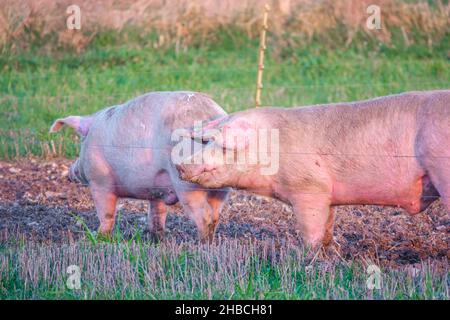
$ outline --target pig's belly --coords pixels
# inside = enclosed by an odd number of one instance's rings
[[[425,175],[407,183],[403,181],[387,183],[389,182],[351,184],[336,182],[334,184],[332,201],[334,205],[362,205],[366,204],[375,205],[398,206],[403,208],[411,214],[415,214],[424,210],[440,196],[432,184],[428,176]]]
[[[133,176],[122,177],[117,192],[120,197],[125,197],[146,200],[163,200],[168,205],[172,205],[178,202],[178,198],[174,189],[169,175],[166,171],[162,170],[155,173],[153,172],[145,172],[144,170],[138,175],[134,174]]]

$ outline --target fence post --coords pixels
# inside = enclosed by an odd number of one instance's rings
[[[262,80],[264,65],[264,52],[266,48],[266,32],[268,29],[267,20],[268,22],[268,15],[270,8],[267,3],[264,8],[263,22],[260,34],[260,40],[258,58],[258,64],[257,75],[256,86],[255,103],[255,107],[261,106],[261,91],[263,87]]]

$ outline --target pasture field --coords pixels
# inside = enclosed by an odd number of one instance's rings
[[[179,90],[201,91],[210,94],[228,113],[253,107],[256,75],[257,34],[245,31],[248,26],[254,28],[256,20],[250,16],[233,26],[234,20],[201,20],[195,10],[182,17],[188,22],[189,36],[174,35],[162,27],[160,31],[166,41],[163,46],[154,29],[143,33],[136,25],[112,30],[99,29],[86,46],[72,48],[53,44],[51,35],[37,36],[38,16],[8,45],[3,43],[0,7],[0,299],[446,299],[450,299],[450,218],[438,201],[424,213],[410,217],[400,209],[371,206],[339,206],[336,216],[335,238],[339,246],[326,257],[311,258],[305,250],[297,233],[291,208],[277,201],[234,190],[223,211],[215,243],[208,246],[197,243],[195,227],[178,206],[169,208],[166,239],[157,244],[147,232],[146,219],[147,203],[122,199],[118,211],[119,219],[112,239],[97,239],[95,232],[98,222],[88,188],[67,182],[67,168],[78,153],[79,139],[70,129],[51,136],[48,131],[53,121],[61,116],[90,114],[104,107],[122,103],[148,91]],[[273,27],[269,34],[264,73],[263,105],[294,106],[356,100],[413,90],[450,89],[450,47],[448,2],[397,1],[402,5],[391,7],[393,0],[379,0],[387,6],[399,10],[385,17],[384,29],[374,36],[349,28],[348,20],[330,19],[334,32],[318,26],[312,28],[312,36],[303,42],[302,34],[310,31],[274,9]],[[311,20],[323,20],[333,14],[338,18],[348,15],[346,8],[337,6],[302,17]],[[82,288],[73,290],[66,286],[68,265],[80,266]],[[380,268],[380,286],[371,290],[367,285],[374,278],[370,266]],[[94,8],[86,21],[95,21]],[[289,35],[300,41],[289,41]],[[398,15],[402,9],[409,14]],[[408,20],[408,27],[400,28]]]

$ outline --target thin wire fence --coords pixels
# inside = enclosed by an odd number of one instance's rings
[[[141,187],[133,185],[133,188],[137,194],[146,194],[150,197],[146,200],[151,200],[152,196],[156,199],[160,199],[167,195],[163,193],[170,193],[175,192],[174,186],[145,186]],[[200,186],[196,184],[192,184],[188,182],[180,182],[184,185],[182,187],[178,186],[177,189],[180,191],[191,191],[214,192],[230,192],[232,188],[240,189],[236,186],[231,187],[215,188],[205,188]],[[104,190],[110,192],[112,188],[129,188],[131,185],[123,184],[111,184],[103,186],[96,184],[94,189],[100,190]],[[296,191],[292,194],[301,195],[330,195],[332,192],[320,192],[316,191],[312,192],[302,191]],[[250,192],[259,193],[265,193],[272,190],[268,188],[252,188]],[[441,197],[438,195],[421,195],[420,198],[425,200],[426,199],[433,199],[437,200]],[[84,183],[73,181],[85,187],[89,187],[92,186],[88,183]],[[157,192],[153,192],[154,189]]]
[[[76,110],[80,114],[86,114],[93,113],[92,108],[100,109],[107,106],[121,104],[138,96],[147,93],[142,89],[134,89],[130,88],[131,83],[127,83],[128,91],[108,93],[103,90],[76,89],[62,86],[61,91],[74,90],[88,90],[88,92],[76,92],[71,94],[53,95],[40,94],[35,92],[30,94],[12,93],[5,92],[0,98],[0,114],[4,123],[0,132],[0,158],[13,158],[30,155],[53,156],[75,155],[79,150],[79,141],[75,135],[65,133],[57,138],[51,137],[47,134],[46,122],[57,117],[65,115]],[[450,88],[450,82],[444,78],[431,81],[427,78],[415,77],[411,79],[400,79],[392,81],[371,81],[366,79],[360,80],[349,78],[340,78],[338,83],[330,82],[316,83],[288,84],[278,85],[276,72],[268,73],[269,79],[265,82],[274,84],[265,85],[263,92],[263,105],[279,106],[308,105],[322,103],[350,101],[349,97],[368,98],[378,96],[382,92],[394,93],[418,88],[423,89],[446,89]],[[247,86],[218,87],[212,86],[191,91],[201,91],[208,94],[229,112],[245,109],[253,106],[254,85],[252,80]],[[233,66],[208,67],[209,73],[222,72],[232,73],[242,71],[249,74],[255,74],[254,70]],[[0,83],[4,82],[8,91],[19,91],[15,86],[14,79],[2,76]],[[151,91],[171,91],[175,89],[175,84],[152,86]],[[196,70],[188,67],[184,70],[176,68],[164,72],[187,74]],[[53,77],[59,79],[65,75],[59,74],[49,74],[43,75],[46,80]],[[95,80],[95,74],[87,72],[88,83]],[[27,83],[32,83],[42,75],[30,76]],[[34,115],[28,118],[20,111],[25,109]],[[132,72],[132,75],[146,74],[147,71]],[[37,127],[29,127],[28,123],[35,123]],[[112,75],[119,76],[120,72],[114,71]],[[36,112],[42,113],[42,117],[36,117]],[[20,89],[25,90],[26,86]],[[61,85],[67,82],[63,81]]]
[[[441,89],[446,89],[450,87],[450,82],[443,80],[423,81],[419,78],[414,81],[401,81],[379,82],[373,82],[343,83],[339,84],[333,83],[320,83],[296,85],[264,85],[265,92],[271,89],[275,90],[284,89],[295,89],[318,88],[358,88],[365,87],[369,88],[376,87],[382,87],[403,85],[412,86],[439,85]],[[92,98],[105,97],[112,98],[117,97],[132,96],[130,100],[139,95],[145,94],[148,92],[136,93],[131,92],[117,93],[105,93],[102,91],[94,91],[84,94],[58,95],[27,95],[23,96],[9,95],[4,95],[0,97],[0,102],[11,100],[40,99],[64,99],[87,98]],[[206,94],[208,91],[215,92],[239,92],[254,91],[254,87],[228,87],[222,88],[217,87],[204,90]],[[174,91],[173,86],[160,86],[159,88],[156,88],[152,91]],[[201,90],[185,90],[188,91],[203,91]]]
[[[253,60],[242,59],[241,61],[234,61],[235,65],[212,66],[199,64],[189,65],[184,65],[181,67],[172,66],[168,67],[134,70],[131,72],[125,70],[128,77],[156,74],[156,75],[165,74],[187,75],[198,72],[202,74],[223,73],[231,73],[238,72],[246,74],[252,74],[256,76],[256,71],[248,67],[254,64]],[[100,73],[108,74],[114,76],[119,76],[124,74],[121,66],[116,66],[112,69],[106,69],[101,71],[93,72],[89,71],[89,68],[85,68],[81,67],[76,69],[68,68],[52,72],[45,70],[45,74],[35,74],[40,70],[34,70],[34,72],[8,72],[2,71],[2,80],[16,81],[56,78],[68,78],[72,77],[76,78],[81,77],[89,79],[90,78],[95,78]],[[267,75],[276,74],[281,68],[276,61],[268,61],[273,64],[267,71],[266,69]],[[436,61],[430,61],[424,60],[420,62],[422,66],[436,65]],[[241,67],[235,66],[245,61],[249,63],[249,66]],[[372,72],[376,71],[374,65],[370,71]],[[296,67],[301,68],[302,64]],[[80,66],[82,62],[80,61]]]
[[[66,137],[62,136],[57,140],[52,139],[47,141],[36,138],[40,131],[33,128],[24,128],[21,134],[20,130],[8,130],[16,133],[18,139],[12,143],[0,138],[0,155],[6,156],[11,153],[15,153],[16,157],[27,155],[37,155],[33,148],[41,148],[40,155],[45,156],[62,156],[66,155],[66,147],[75,147],[74,153],[76,154],[79,150],[79,139],[73,135]],[[272,90],[292,90],[297,89],[320,88],[342,89],[351,88],[364,88],[372,89],[377,86],[384,87],[395,87],[395,85],[407,85],[412,87],[417,86],[424,87],[430,85],[448,86],[450,83],[440,80],[426,82],[415,79],[416,81],[365,82],[355,83],[329,83],[293,85],[269,85],[265,87],[266,93],[269,97]],[[97,93],[92,92],[85,94],[54,96],[33,95],[27,96],[4,96],[0,98],[0,102],[4,102],[9,100],[21,101],[26,100],[47,102],[53,100],[71,100],[74,102],[78,99],[96,99],[107,98],[111,100],[121,97],[136,96],[131,92],[114,93],[112,94],[99,92]],[[378,157],[388,159],[413,159],[418,157],[417,155],[399,154],[369,154],[347,153],[333,153],[299,152],[292,151],[290,152],[280,152],[272,155],[278,156],[285,155],[320,156],[345,157]],[[248,101],[252,99],[253,88],[241,87],[233,87],[229,88],[214,88],[209,90],[213,92],[216,90],[222,94],[236,92],[249,92]],[[93,145],[93,147],[131,149],[151,149],[157,151],[166,150],[165,148],[161,148],[127,145],[128,146],[100,145]],[[196,186],[186,186],[187,189],[203,191],[228,191],[228,188],[203,188]],[[173,187],[146,187],[144,188],[150,192],[172,192]],[[299,194],[329,194],[325,192],[296,192]],[[424,195],[422,199],[436,199],[440,196],[428,195]],[[450,156],[445,155],[439,156],[433,158],[449,159]],[[104,188],[117,187],[122,187],[122,184],[115,184]],[[267,192],[267,189],[252,190],[255,192]],[[2,137],[4,137],[4,130],[0,130]],[[66,141],[75,137],[75,141]]]
[[[220,72],[240,72],[244,73],[255,74],[255,71],[250,69],[247,67],[238,67],[234,66],[224,67],[226,66],[220,67],[209,66],[198,65],[194,66],[178,67],[171,66],[170,69],[166,68],[143,70],[134,70],[125,74],[128,76],[139,76],[152,74],[191,74],[195,72],[201,71],[202,74],[206,74]],[[2,76],[3,80],[24,80],[23,78],[30,80],[54,78],[67,78],[68,75],[75,77],[80,76],[86,78],[98,76],[98,72],[91,72],[87,69],[77,70],[68,68],[63,70],[68,72],[66,73],[46,72],[45,74],[25,73],[7,73],[3,72]],[[123,74],[121,68],[122,67],[116,67],[111,71],[105,71],[105,73],[118,76]]]

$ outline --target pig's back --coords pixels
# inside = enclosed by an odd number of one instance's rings
[[[96,117],[96,119],[90,131],[90,135],[95,136],[111,143],[127,146],[148,146],[170,140],[170,134],[174,129],[191,127],[197,121],[208,120],[226,114],[220,106],[216,104],[213,100],[204,94],[192,92],[152,92],[129,101],[121,105],[115,106],[102,110]]]
[[[351,154],[376,154],[394,152],[407,152],[411,155],[415,154],[410,148],[425,117],[433,116],[424,111],[430,109],[430,103],[437,95],[448,95],[450,91],[446,91],[413,92],[354,102],[329,104],[306,107],[298,107],[288,110],[289,115],[287,117],[296,119],[297,128],[306,140],[312,141],[310,146],[316,151],[318,147],[325,150],[338,148],[342,153]],[[431,106],[435,112],[437,106]]]
[[[154,186],[169,186],[170,182],[166,171],[172,168],[170,157],[171,149],[171,131],[178,128],[189,128],[197,121],[212,119],[226,114],[221,107],[204,94],[191,92],[152,92],[129,101],[123,104],[105,109],[97,113],[84,143],[90,150],[82,153],[87,157],[91,157],[91,162],[105,162],[115,176],[116,184],[121,186],[123,194],[136,197],[144,197],[143,193],[151,191]]]

